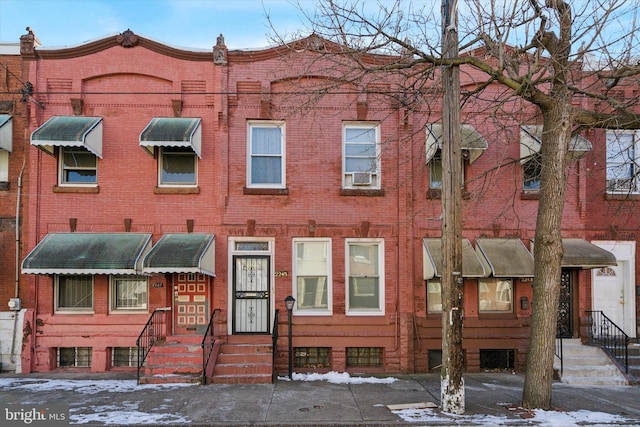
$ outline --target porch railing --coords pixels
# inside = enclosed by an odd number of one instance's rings
[[[276,364],[277,344],[279,332],[278,323],[279,311],[277,308],[275,311],[272,332],[272,382],[275,382],[277,376],[276,369]]]
[[[218,316],[221,310],[217,308],[212,311],[212,313],[201,343],[201,347],[203,351],[203,370],[202,385],[207,385],[208,372],[209,365],[214,348],[216,339],[219,335],[219,327]]]
[[[559,359],[560,363],[560,375],[564,374],[563,373],[563,340],[562,335],[559,331],[556,337],[556,342],[554,355]]]
[[[166,339],[167,331],[166,313],[172,309],[169,307],[163,307],[154,310],[136,341],[137,351],[137,382],[140,383],[140,371],[152,346],[156,343]]]
[[[588,318],[588,344],[602,347],[606,351],[617,361],[623,366],[627,375],[629,370],[628,355],[628,346],[631,338],[617,325],[601,311],[586,311]]]

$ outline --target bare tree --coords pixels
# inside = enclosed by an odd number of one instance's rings
[[[341,81],[376,80],[379,76],[392,73],[404,83],[387,94],[415,108],[424,104],[425,92],[440,90],[440,66],[458,66],[474,76],[475,87],[460,98],[463,105],[468,96],[480,94],[489,87],[502,86],[505,96],[515,97],[536,108],[543,124],[541,142],[541,180],[535,236],[532,324],[523,399],[524,407],[550,409],[562,255],[561,222],[565,199],[570,142],[576,133],[589,128],[640,128],[635,102],[614,97],[615,90],[632,81],[640,73],[638,43],[635,37],[637,1],[617,0],[566,1],[560,0],[442,0],[442,4],[396,0],[392,1],[320,0],[312,11],[304,8],[309,5],[301,2],[300,10],[305,11],[309,27],[306,31],[335,42],[339,48],[332,51],[317,49],[350,70],[340,77]],[[438,6],[445,8],[449,2],[459,2],[459,54],[451,58],[441,51],[441,21]],[[386,62],[365,61],[366,54],[387,54]],[[292,35],[280,35],[276,40],[279,44]]]

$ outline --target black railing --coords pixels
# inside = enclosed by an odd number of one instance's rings
[[[560,375],[564,374],[563,373],[563,338],[561,333],[558,333],[556,337],[556,342],[554,355],[559,359],[560,363]]]
[[[203,371],[202,384],[207,385],[207,378],[211,377],[208,372],[209,365],[214,348],[216,339],[219,335],[219,322],[217,322],[217,317],[221,310],[216,308],[212,313],[201,343],[201,347],[203,351]],[[213,370],[213,364],[210,369]]]
[[[159,308],[154,310],[136,341],[138,362],[137,367],[137,379],[138,385],[140,380],[140,371],[152,346],[156,343],[166,339],[167,332],[166,313],[171,310],[168,306],[163,308]]]
[[[601,311],[586,311],[588,318],[588,328],[589,340],[588,344],[602,347],[606,351],[617,361],[624,366],[625,373],[628,373],[629,366],[628,359],[628,347],[630,340],[629,336],[618,326]]]
[[[272,332],[272,382],[276,382],[275,381],[277,377],[276,368],[276,364],[277,344],[279,332],[278,327],[278,323],[279,311],[277,308],[275,311]]]

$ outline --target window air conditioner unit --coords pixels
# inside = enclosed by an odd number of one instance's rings
[[[371,185],[372,179],[372,174],[369,172],[353,172],[352,175],[352,185],[359,185],[364,186]]]

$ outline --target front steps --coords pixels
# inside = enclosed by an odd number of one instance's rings
[[[227,342],[222,344],[213,371],[213,377],[207,382],[234,384],[246,384],[271,383],[273,372],[273,352],[272,337],[268,335],[234,335],[227,337]]]
[[[273,368],[272,337],[268,335],[235,335],[221,338],[222,343],[219,351],[212,361],[214,363],[213,377],[206,380],[207,383],[224,383],[228,384],[253,383],[271,383]],[[140,375],[139,384],[184,383],[202,383],[203,373],[202,374],[203,355],[201,345],[202,336],[169,336],[164,342],[154,345],[148,355]]]
[[[563,339],[563,372],[561,375],[561,382],[568,384],[579,385],[628,385],[628,381],[609,357],[601,348],[593,346],[583,345],[580,339]],[[554,368],[560,373],[560,362],[557,356],[554,360]]]

